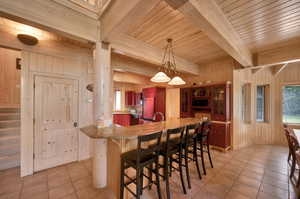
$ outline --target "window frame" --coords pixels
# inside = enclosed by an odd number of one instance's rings
[[[283,96],[284,90],[286,86],[300,86],[300,82],[292,82],[290,83],[282,83],[281,88],[281,93],[280,97],[281,101],[281,109],[280,113],[281,115],[280,119],[281,117],[281,122],[284,124],[286,124],[290,126],[300,127],[298,126],[300,126],[300,122],[298,123],[294,123],[284,122],[283,117],[284,116],[283,111],[284,111],[283,106],[284,100]]]
[[[255,104],[256,102],[255,111],[255,119],[256,123],[269,123],[270,121],[270,85],[268,84],[258,84],[257,86],[256,84],[255,97]],[[258,120],[257,115],[257,101],[258,87],[263,87],[264,89],[263,96],[263,120]]]

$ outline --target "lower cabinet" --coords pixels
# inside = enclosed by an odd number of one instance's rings
[[[139,120],[138,118],[134,118],[131,114],[114,114],[113,117],[113,123],[116,124],[123,126],[127,126],[139,124]]]
[[[225,150],[229,149],[231,145],[231,134],[230,123],[214,122],[212,122],[212,127],[210,136],[209,141],[211,146],[212,145],[218,148]]]

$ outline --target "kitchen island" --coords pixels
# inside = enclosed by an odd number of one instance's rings
[[[88,126],[80,129],[82,132],[92,139],[96,140],[99,139],[107,139],[107,150],[106,154],[107,164],[107,171],[106,175],[107,179],[107,184],[108,188],[112,190],[117,198],[119,198],[120,182],[120,158],[121,154],[131,150],[135,149],[137,144],[137,137],[150,134],[161,131],[166,132],[167,130],[201,122],[201,119],[197,118],[181,118],[177,119],[170,119],[165,121],[149,123],[131,126],[123,127],[116,125],[109,127],[98,128],[94,125]],[[93,177],[95,178],[100,177],[95,175],[96,164],[96,158],[94,158],[93,169],[94,172]]]

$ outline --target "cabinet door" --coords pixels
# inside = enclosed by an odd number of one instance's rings
[[[189,88],[182,88],[184,89],[180,89],[180,107],[181,117],[191,117],[191,89]]]
[[[226,107],[227,101],[227,97],[225,96],[229,93],[226,93],[226,85],[222,85],[218,86],[213,86],[212,89],[212,100],[211,104],[212,110],[212,120],[221,121],[226,121],[226,115],[227,111]]]

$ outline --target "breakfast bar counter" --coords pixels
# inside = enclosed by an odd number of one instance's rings
[[[125,127],[117,125],[113,125],[110,127],[97,128],[95,125],[91,125],[86,127],[81,128],[81,131],[87,135],[89,137],[94,139],[109,138],[120,140],[121,139],[134,139],[138,137],[139,136],[141,136],[161,131],[165,131],[169,129],[176,128],[196,123],[202,121],[198,118],[180,118],[178,119],[170,119],[165,121],[148,123],[137,125],[129,126]]]
[[[94,149],[93,172],[94,183],[97,178],[102,178],[99,175],[105,176],[106,180],[107,186],[110,190],[114,192],[116,198],[119,198],[120,182],[120,160],[121,154],[136,148],[137,144],[137,137],[154,133],[161,131],[166,132],[167,130],[201,122],[201,119],[197,118],[181,118],[177,119],[170,119],[165,121],[149,123],[131,126],[124,127],[116,125],[109,127],[98,128],[94,125],[89,126],[79,129],[89,137],[94,140]],[[101,142],[97,142],[97,140],[104,140],[106,144],[106,147],[98,147],[96,143],[101,144]],[[103,150],[107,158],[100,158],[96,159],[100,152],[103,154]],[[105,173],[98,170],[103,168],[107,168]],[[101,165],[101,161],[102,159],[102,163],[107,165]]]

